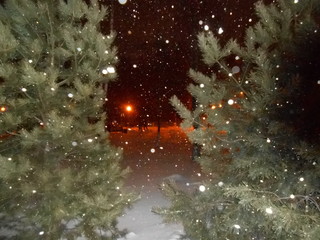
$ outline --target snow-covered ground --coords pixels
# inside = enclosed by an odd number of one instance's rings
[[[148,131],[140,132],[137,128],[133,128],[127,133],[111,133],[110,138],[113,144],[122,148],[124,152],[124,157],[123,164],[130,167],[132,171],[126,182],[127,187],[141,194],[141,199],[136,202],[131,209],[128,209],[124,215],[119,218],[119,223],[118,227],[121,229],[126,229],[128,233],[125,239],[134,240],[148,240],[152,239],[159,240],[177,240],[183,232],[183,227],[178,224],[170,224],[164,223],[162,218],[151,211],[152,207],[167,206],[168,202],[159,190],[159,186],[165,179],[169,178],[175,180],[180,184],[184,185],[189,182],[190,183],[197,182],[201,180],[199,165],[192,161],[191,154],[191,145],[187,139],[186,135],[176,126],[162,127],[159,136],[156,127],[149,127]]]
[[[137,128],[133,128],[126,133],[110,133],[110,139],[113,145],[123,148],[123,167],[130,167],[132,172],[128,177],[126,181],[126,186],[128,190],[136,192],[140,195],[140,199],[118,219],[119,223],[118,226],[120,230],[125,230],[129,233],[125,237],[117,240],[177,240],[183,232],[183,227],[178,224],[170,224],[164,223],[162,218],[151,211],[153,207],[167,206],[169,203],[162,194],[159,188],[162,182],[168,179],[176,181],[177,185],[192,191],[198,186],[191,184],[187,187],[187,183],[196,183],[201,181],[202,176],[199,176],[200,170],[199,165],[192,161],[191,154],[191,146],[185,134],[176,126],[162,127],[159,135],[157,131],[157,127],[149,127],[148,130],[141,132]],[[15,236],[16,232],[0,226],[0,239],[6,239]],[[78,238],[81,240],[86,238]]]

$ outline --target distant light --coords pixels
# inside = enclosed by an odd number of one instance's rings
[[[155,149],[153,147],[150,151],[151,153],[155,153]]]
[[[294,0],[294,2],[295,4],[299,2],[299,0]]]
[[[218,34],[222,34],[224,31],[222,27],[221,26],[218,30]]]
[[[134,109],[131,108],[133,107],[129,105],[127,106],[126,107],[126,111],[130,112]]]
[[[199,25],[203,25],[203,21],[201,20],[199,20]]]
[[[133,64],[133,68],[137,68],[137,64]]]
[[[1,106],[0,108],[0,112],[4,112],[8,109],[4,106]]]
[[[207,25],[205,25],[204,28],[205,31],[208,31],[209,30],[209,26]]]
[[[119,3],[123,5],[127,3],[127,0],[118,0]]]

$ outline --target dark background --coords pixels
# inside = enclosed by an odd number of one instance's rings
[[[129,103],[133,105],[134,110],[131,114],[131,120],[135,119],[139,116],[148,116],[149,121],[154,122],[160,117],[162,121],[174,121],[178,118],[169,103],[170,96],[176,95],[190,106],[192,100],[185,89],[190,81],[187,74],[190,68],[197,68],[201,63],[201,58],[197,43],[197,34],[204,30],[205,24],[215,34],[220,36],[222,42],[232,38],[241,38],[244,34],[246,28],[254,23],[254,6],[255,0],[236,0],[228,1],[204,0],[200,1],[192,0],[172,0],[168,1],[158,0],[132,0],[122,5],[116,0],[105,0],[100,2],[109,7],[111,23],[107,21],[102,25],[103,31],[108,35],[111,27],[117,34],[115,45],[118,49],[119,64],[117,66],[118,80],[108,86],[108,101],[109,119],[115,118],[124,112],[124,106]],[[218,34],[219,27],[223,29],[223,34]]]

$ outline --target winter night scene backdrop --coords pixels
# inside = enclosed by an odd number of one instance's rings
[[[320,232],[320,107],[319,103],[320,81],[320,0],[169,0],[0,0],[0,193],[0,239],[42,239],[174,240],[236,240],[299,239],[318,240]]]

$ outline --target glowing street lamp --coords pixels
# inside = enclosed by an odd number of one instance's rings
[[[132,112],[133,110],[132,106],[131,105],[127,105],[125,108],[127,112]]]
[[[7,111],[7,107],[5,106],[0,106],[0,112],[6,112]]]

